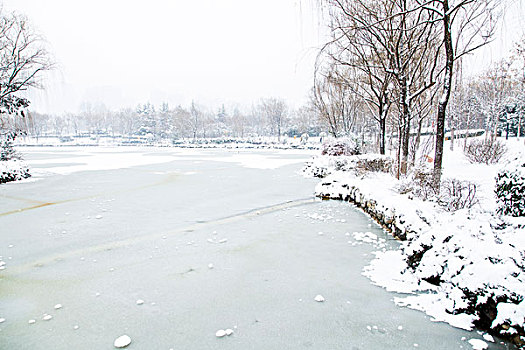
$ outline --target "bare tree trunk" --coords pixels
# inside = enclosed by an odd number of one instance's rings
[[[423,118],[419,118],[418,123],[417,135],[416,136],[414,149],[411,162],[412,166],[414,166],[416,161],[417,150],[419,149],[421,141],[421,133],[423,121]]]
[[[450,150],[453,151],[454,151],[455,135],[455,134],[454,115],[452,113],[450,116],[450,124],[451,128],[450,137]]]
[[[402,135],[403,133],[401,124],[399,124],[398,129],[398,140],[396,154],[397,165],[397,169],[396,178],[398,179],[400,178],[401,170],[401,147]]]
[[[444,84],[442,96],[439,101],[437,118],[436,123],[436,141],[435,148],[434,169],[433,180],[436,190],[439,190],[441,180],[443,155],[446,111],[451,91],[454,62],[454,57],[452,37],[450,30],[450,20],[448,0],[443,0],[443,19],[444,41],[446,60]]]
[[[521,123],[522,119],[520,118],[522,118],[521,113],[518,113],[518,122],[517,137],[517,141],[521,140],[520,139],[521,131]]]
[[[471,116],[470,111],[469,109],[467,120],[466,128],[464,136],[465,140],[464,141],[464,150],[468,149],[467,148],[468,140],[469,136],[470,122],[470,118]]]
[[[386,132],[386,121],[385,119],[381,119],[380,124],[379,144],[380,146],[380,154],[383,155],[385,154],[385,150]]]
[[[402,113],[401,120],[400,139],[402,152],[401,156],[400,171],[403,176],[407,173],[408,161],[409,150],[410,132],[410,110],[408,102],[408,88],[405,80],[403,78],[401,89],[401,93]]]

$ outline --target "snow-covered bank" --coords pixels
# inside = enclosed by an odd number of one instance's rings
[[[515,344],[525,345],[525,282],[525,217],[498,216],[496,212],[495,178],[499,171],[508,164],[525,159],[523,143],[512,140],[507,143],[509,150],[506,161],[492,166],[468,163],[461,150],[453,152],[447,151],[444,167],[444,176],[461,180],[469,180],[476,185],[476,204],[470,208],[448,211],[435,201],[421,199],[406,190],[406,184],[393,178],[390,173],[369,171],[363,164],[369,164],[372,157],[359,156],[347,157],[319,157],[308,163],[304,172],[326,178],[316,187],[316,196],[343,200],[354,203],[403,240],[400,249],[395,251],[379,251],[375,253],[376,257],[363,272],[373,283],[392,291],[408,294],[394,299],[397,304],[426,312],[437,321],[443,321],[460,328],[469,329],[475,326],[496,335],[511,339]]]

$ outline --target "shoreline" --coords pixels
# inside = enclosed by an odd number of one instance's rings
[[[374,284],[393,292],[404,294],[394,300],[397,305],[412,308],[424,312],[435,320],[445,322],[459,328],[484,330],[489,336],[496,336],[520,347],[525,345],[524,323],[520,320],[525,311],[525,302],[521,302],[524,288],[520,286],[523,260],[520,256],[520,244],[525,240],[521,239],[516,242],[512,239],[525,230],[525,225],[515,224],[508,218],[501,219],[486,208],[463,209],[452,213],[443,211],[435,202],[425,201],[397,192],[393,183],[400,183],[388,174],[380,173],[354,174],[356,162],[353,158],[370,157],[362,156],[315,158],[302,169],[304,173],[322,178],[315,189],[315,196],[327,200],[340,200],[353,204],[402,242],[398,250],[376,253],[376,258],[364,270],[363,274]]]

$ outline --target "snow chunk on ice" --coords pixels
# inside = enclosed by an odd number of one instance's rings
[[[317,295],[314,299],[315,301],[320,302],[324,302],[325,300],[325,298],[321,295]]]
[[[57,309],[57,310],[62,308],[62,304],[57,304],[53,307],[56,309]]]
[[[140,299],[139,298],[136,302],[137,305],[141,305],[144,304],[144,300]]]
[[[227,335],[226,331],[222,329],[218,330],[216,333],[216,337],[220,337],[219,338],[223,337]]]
[[[46,321],[50,320],[54,317],[51,315],[45,314],[42,319]]]
[[[118,348],[122,348],[126,347],[131,343],[131,339],[130,337],[126,335],[123,335],[119,337],[114,341],[114,347]]]
[[[226,329],[225,332],[227,336],[229,336],[233,334],[233,330],[231,329]]]
[[[483,333],[483,337],[486,341],[493,342],[494,342],[494,340],[493,336],[487,333],[485,333],[484,335]]]
[[[377,235],[370,232],[354,232],[353,234],[354,238],[358,241],[361,241],[365,243],[376,243],[378,238]]]

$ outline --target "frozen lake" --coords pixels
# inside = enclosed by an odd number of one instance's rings
[[[314,200],[313,192],[317,179],[306,179],[297,173],[310,154],[304,151],[188,150],[144,148],[25,148],[23,152],[35,175],[30,181],[0,185],[0,256],[7,266],[0,274],[0,319],[0,349],[113,349],[113,341],[125,333],[132,338],[130,349],[449,349],[472,348],[466,340],[481,337],[475,332],[468,332],[433,322],[422,313],[395,306],[392,299],[395,295],[371,284],[361,273],[376,249],[394,247],[397,243],[362,213],[346,203]],[[374,243],[363,243],[354,232],[369,232],[380,238]],[[217,338],[215,332],[229,327],[234,335]],[[490,349],[505,349],[504,345],[490,344]],[[325,302],[315,302],[316,295],[323,295]]]

